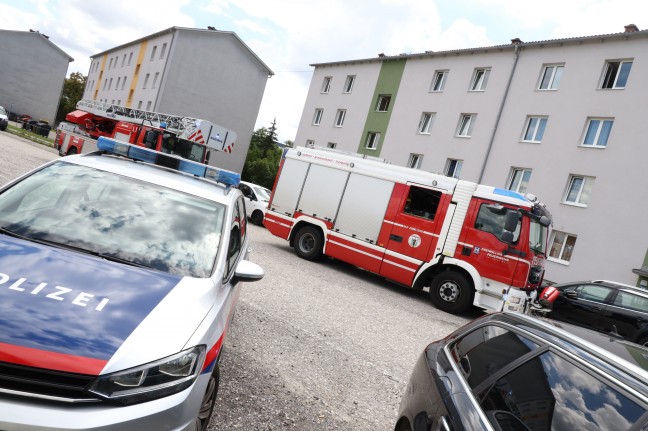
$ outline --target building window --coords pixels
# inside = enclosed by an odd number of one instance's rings
[[[110,78],[108,86],[108,90],[111,90],[112,86],[113,78]]]
[[[342,127],[343,125],[346,113],[346,110],[342,109],[341,109],[336,112],[335,126],[338,127]]]
[[[594,178],[590,177],[575,175],[570,175],[569,182],[565,195],[563,203],[571,204],[581,206],[587,206],[590,199]]]
[[[391,95],[379,95],[376,107],[376,111],[381,112],[387,112],[389,108],[389,106],[391,99]]]
[[[377,149],[380,137],[380,133],[376,132],[368,132],[367,138],[365,146],[366,149],[374,150]]]
[[[346,93],[351,93],[352,91],[356,76],[354,75],[348,75],[346,79],[344,88],[343,92]]]
[[[160,57],[158,58],[163,59],[164,57],[166,52],[167,44],[168,43],[163,43],[161,50]]]
[[[134,75],[137,76],[139,74],[140,68],[140,64],[137,64],[136,67]]]
[[[153,61],[156,54],[157,49],[157,45],[155,45],[155,47],[154,45],[151,53],[150,60],[151,61]]]
[[[314,148],[315,144],[315,141],[313,140],[307,140],[305,145],[307,149],[308,148]]]
[[[584,146],[604,148],[606,147],[613,123],[613,119],[605,119],[589,118],[587,128],[582,144]]]
[[[527,120],[524,134],[522,140],[525,142],[529,142],[540,143],[542,139],[546,127],[547,121],[547,117],[528,117]]]
[[[430,130],[432,121],[433,114],[428,112],[424,112],[421,116],[418,129],[418,133],[421,134],[430,134]]]
[[[125,75],[124,78],[122,82],[122,86],[121,89],[124,90],[126,83],[127,78]]]
[[[607,61],[601,89],[621,89],[625,88],[633,62],[629,60],[624,61]]]
[[[407,166],[410,168],[419,169],[421,166],[423,155],[419,154],[416,154],[412,153],[409,158]]]
[[[109,63],[108,70],[110,70],[112,68],[113,58],[111,58]]]
[[[490,69],[479,68],[481,69],[475,69],[475,70],[471,86],[471,91],[484,91],[486,88],[490,73]]]
[[[331,84],[332,77],[329,76],[324,78],[321,90],[321,93],[329,93]]]
[[[107,78],[105,78],[104,81],[103,87],[106,88],[107,88]]]
[[[138,109],[141,109],[142,107],[142,101],[139,101],[138,104]]]
[[[120,98],[117,103],[117,104],[121,106],[121,102],[122,102]]]
[[[327,148],[334,149],[336,149],[337,145],[337,143],[329,142],[327,144]]]
[[[528,183],[530,179],[531,173],[531,169],[516,168],[512,168],[511,173],[508,180],[507,189],[523,194],[525,194],[527,189]]]
[[[444,173],[445,175],[450,177],[459,178],[462,166],[463,161],[462,160],[452,159],[448,159],[446,163],[446,168],[445,166]]]
[[[430,87],[430,92],[443,92],[445,84],[448,74],[448,70],[440,70],[436,71]]]
[[[150,101],[148,101],[146,106],[146,110],[148,111],[152,110],[151,109],[152,102]]]
[[[120,84],[121,77],[118,77],[118,79],[116,85],[116,90],[120,89],[119,88],[119,84]]]
[[[554,230],[551,238],[550,245],[549,258],[560,262],[567,263],[571,260],[577,237],[574,235],[559,231]]]
[[[472,133],[473,126],[476,115],[472,114],[461,114],[459,124],[457,130],[457,137],[470,137]]]
[[[539,86],[539,90],[557,90],[559,86],[561,78],[563,73],[564,65],[545,65],[542,74]]]
[[[124,67],[126,59],[126,54],[124,54],[122,58],[121,68],[122,67]]]
[[[153,89],[157,87],[156,86],[159,76],[159,72],[156,72],[154,76],[154,80],[152,84],[152,87]]]
[[[314,116],[312,125],[320,125],[321,123],[322,118],[323,114],[323,109],[319,108],[316,108]]]
[[[142,88],[145,89],[146,89],[150,75],[148,72],[145,76],[145,78]]]
[[[127,65],[129,66],[131,65],[132,55],[133,57],[133,53],[132,51],[129,55],[128,61]]]

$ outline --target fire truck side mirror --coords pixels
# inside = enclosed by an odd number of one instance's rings
[[[504,230],[507,232],[513,233],[516,229],[519,221],[521,217],[521,214],[517,211],[509,210],[507,212],[504,226]]]
[[[551,224],[551,220],[549,217],[545,216],[541,216],[539,220],[540,225],[545,227],[549,227]]]

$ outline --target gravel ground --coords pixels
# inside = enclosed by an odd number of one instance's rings
[[[285,241],[272,236],[265,228],[250,225],[251,260],[261,265],[267,273],[263,280],[243,286],[236,314],[226,341],[221,362],[221,386],[210,426],[210,430],[391,430],[394,426],[401,397],[415,362],[428,342],[442,337],[481,313],[475,310],[463,316],[449,315],[434,308],[429,302],[427,292],[409,290],[341,262],[330,259],[314,263],[299,259]],[[55,151],[0,132],[0,146],[4,150],[0,159],[0,185],[58,156]]]

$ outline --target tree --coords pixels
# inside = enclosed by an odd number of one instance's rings
[[[87,77],[79,72],[72,72],[69,78],[65,78],[62,94],[60,100],[55,121],[58,123],[65,120],[65,116],[76,109],[77,102],[82,99]]]
[[[260,185],[269,189],[273,187],[279,164],[281,157],[282,151],[278,144],[276,129],[276,120],[274,120],[270,129],[263,127],[255,131],[252,136],[246,160],[242,174],[242,179],[249,182]]]

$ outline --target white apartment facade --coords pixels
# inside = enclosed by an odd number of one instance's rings
[[[238,172],[242,171],[267,80],[274,73],[234,32],[177,27],[170,28],[92,56],[83,98],[149,111],[204,119],[234,131],[238,137],[231,152],[213,152],[208,163]]]
[[[648,108],[648,33],[629,24],[622,33],[525,43],[515,38],[510,45],[393,56],[316,64],[305,106],[295,140],[296,145],[313,145],[384,158],[394,164],[413,167],[538,196],[553,214],[554,223],[545,278],[555,282],[604,278],[647,287],[648,237],[645,220],[647,180],[642,170],[648,159],[648,149],[643,124]]]

